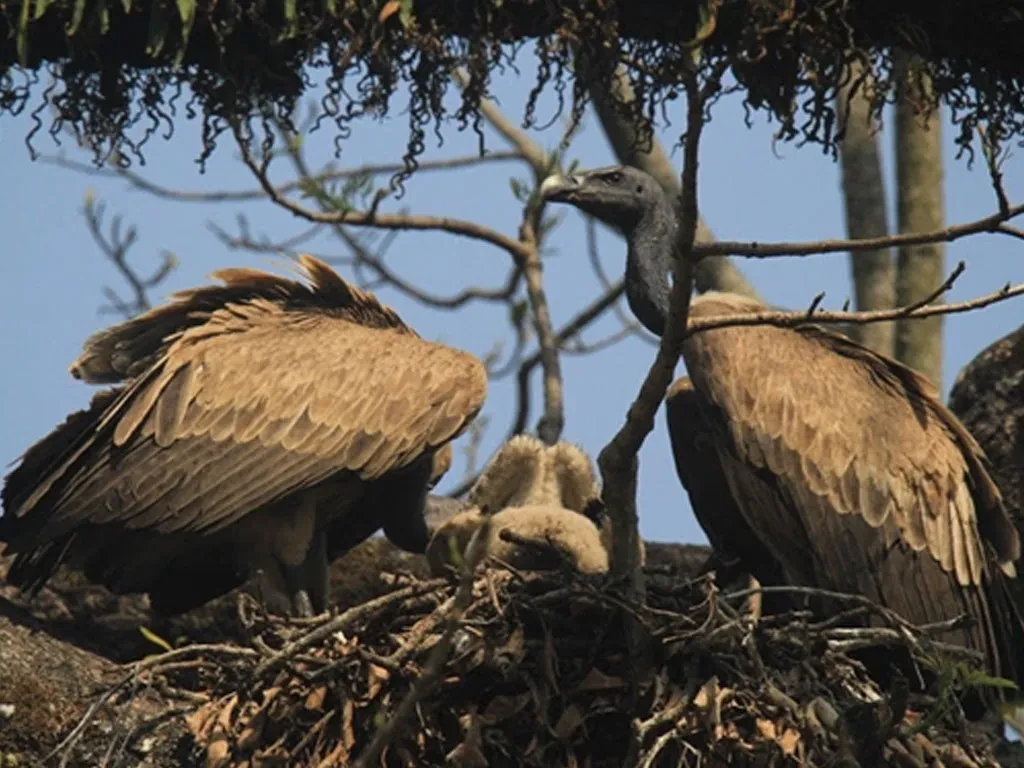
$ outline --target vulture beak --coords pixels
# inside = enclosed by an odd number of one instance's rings
[[[560,174],[556,174],[547,177],[540,186],[540,193],[542,198],[547,201],[558,202],[574,203],[583,184],[584,178],[582,174],[575,174],[569,177]]]

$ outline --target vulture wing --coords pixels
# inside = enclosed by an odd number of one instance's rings
[[[481,408],[486,390],[486,374],[480,362],[466,353],[422,340],[372,297],[351,286],[323,264],[307,257],[302,263],[312,279],[311,286],[250,270],[228,270],[216,274],[228,284],[181,294],[178,301],[94,337],[77,365],[87,380],[127,380],[122,389],[68,438],[67,448],[40,474],[28,481],[18,473],[40,470],[39,461],[15,470],[6,484],[0,536],[20,552],[67,534],[80,525],[116,523],[130,529],[185,533],[212,533],[231,525],[249,512],[346,470],[364,480],[374,480],[456,437]]]
[[[693,382],[712,404],[719,431],[718,451],[735,497],[751,527],[778,557],[792,581],[865,594],[919,622],[947,619],[967,609],[981,624],[967,644],[991,649],[994,641],[985,593],[1001,575],[990,568],[992,556],[1009,576],[1020,551],[1019,539],[1004,510],[997,489],[983,467],[981,449],[939,401],[933,388],[913,371],[834,334],[812,326],[790,329],[759,326],[710,330],[693,335],[684,343],[684,354]],[[738,306],[710,296],[694,302],[693,316],[734,313]]]
[[[778,560],[761,541],[744,517],[732,494],[723,465],[716,452],[714,428],[702,409],[699,394],[688,377],[680,377],[669,389],[666,396],[666,419],[677,473],[690,498],[695,517],[707,536],[713,550],[725,566],[737,565],[766,585],[784,583]]]

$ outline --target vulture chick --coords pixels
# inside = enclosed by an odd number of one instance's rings
[[[7,580],[23,589],[39,589],[62,562],[83,570],[86,577],[118,593],[147,592],[154,610],[167,615],[186,611],[236,587],[257,572],[268,610],[306,615],[326,608],[328,555],[340,555],[380,529],[400,548],[422,554],[430,538],[423,514],[428,490],[451,461],[444,447],[464,430],[483,405],[487,382],[484,366],[470,354],[422,339],[372,295],[354,287],[316,258],[302,256],[298,262],[309,283],[250,269],[224,269],[213,275],[224,284],[185,290],[164,305],[92,336],[70,372],[85,382],[115,384],[30,449],[3,486],[0,540],[14,557]]]
[[[600,495],[589,459],[577,446],[562,442],[550,447],[532,436],[517,435],[499,449],[468,494],[467,503],[470,507],[438,527],[428,547],[427,556],[432,572],[438,574],[446,572],[456,550],[462,557],[472,535],[481,525],[485,514],[492,515],[489,554],[525,570],[554,569],[566,560],[582,573],[605,573],[608,568],[607,534],[586,516]],[[518,539],[539,543],[536,548],[503,538],[500,533],[506,530]]]
[[[791,329],[760,325],[723,328],[694,334],[684,341],[683,354],[695,393],[697,418],[713,444],[714,452],[698,449],[703,461],[717,462],[729,488],[727,499],[698,512],[711,539],[749,546],[757,538],[788,583],[862,594],[920,624],[947,620],[965,612],[976,618],[976,626],[949,632],[942,639],[983,651],[995,673],[1020,680],[1024,628],[1007,600],[1007,579],[1013,577],[1021,543],[984,464],[981,448],[939,400],[933,386],[912,370],[836,334],[811,325]],[[654,179],[638,169],[618,166],[544,180],[541,193],[550,201],[570,203],[620,229],[627,240],[626,295],[632,311],[647,328],[660,336],[667,321],[676,219],[672,203]],[[691,318],[763,311],[765,306],[739,295],[710,293],[692,300]]]

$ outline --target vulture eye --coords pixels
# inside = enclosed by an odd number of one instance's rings
[[[623,177],[621,172],[616,171],[609,174],[606,178],[607,182],[613,184],[617,184],[621,182]]]

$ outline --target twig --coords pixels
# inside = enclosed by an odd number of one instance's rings
[[[910,305],[891,309],[858,312],[820,311],[814,314],[812,320],[816,324],[834,324],[845,323],[856,324],[886,321],[902,318],[918,318],[966,312],[1019,296],[1024,294],[1024,282],[1014,285],[1008,284],[999,290],[970,300],[954,303],[919,306]],[[781,327],[794,327],[806,324],[808,320],[806,312],[774,312],[770,311],[738,315],[723,315],[705,318],[695,318],[686,326],[685,337],[716,328],[741,326],[770,325]]]
[[[476,570],[487,554],[492,522],[490,515],[484,515],[482,525],[473,533],[465,552],[465,565],[451,611],[447,615],[446,626],[441,638],[431,650],[421,675],[401,702],[390,719],[377,730],[371,742],[354,762],[354,768],[367,768],[378,764],[382,751],[395,737],[399,728],[410,715],[417,704],[423,698],[439,677],[450,652],[455,633],[466,610],[471,603]]]
[[[943,242],[952,242],[967,236],[984,233],[1016,234],[1001,227],[1005,222],[1024,213],[1024,204],[1010,207],[1005,214],[998,212],[971,222],[951,226],[930,232],[897,234],[871,238],[823,240],[812,242],[792,242],[770,243],[718,241],[711,243],[699,243],[694,246],[693,257],[698,260],[713,256],[732,255],[756,258],[815,255],[832,253],[870,251],[899,246],[919,245]]]
[[[98,168],[90,164],[81,163],[59,156],[42,156],[40,161],[93,176],[121,178],[139,190],[160,198],[177,202],[200,203],[241,202],[263,200],[268,196],[263,188],[249,190],[205,192],[178,190],[157,184],[127,168]],[[432,160],[418,160],[417,172],[455,169],[491,162],[502,162],[527,159],[514,151],[500,151],[480,156],[476,155]],[[354,168],[335,170],[325,170],[311,179],[319,184],[363,176],[391,175],[405,170],[404,164],[385,163],[381,164],[369,164]],[[302,178],[276,186],[281,194],[302,190],[306,180]]]
[[[288,644],[275,654],[259,664],[253,674],[253,678],[261,678],[269,671],[304,649],[335,633],[346,629],[356,622],[374,614],[391,605],[418,596],[446,583],[444,579],[436,579],[418,583],[373,599],[353,607],[334,617]]]
[[[115,216],[111,224],[109,238],[103,231],[103,219],[106,208],[104,203],[95,201],[90,196],[85,202],[83,213],[92,238],[103,253],[125,280],[131,289],[133,298],[130,302],[124,300],[112,289],[105,286],[103,292],[114,311],[128,318],[151,308],[148,292],[165,280],[177,265],[176,257],[164,251],[161,265],[148,277],[141,277],[128,262],[128,253],[137,241],[137,231],[134,225],[122,230],[122,217]]]
[[[59,753],[63,753],[60,764],[61,768],[68,765],[73,749],[84,733],[89,724],[101,708],[116,694],[136,679],[137,675],[141,672],[152,669],[177,659],[206,653],[242,657],[250,657],[258,655],[254,649],[220,644],[201,644],[188,646],[144,659],[131,665],[127,674],[116,684],[107,688],[88,708],[76,725],[53,749],[44,759],[44,763]]]
[[[528,299],[539,348],[539,356],[543,372],[544,412],[537,426],[537,435],[547,444],[557,443],[564,426],[564,390],[559,358],[559,345],[554,335],[549,307],[543,282],[540,252],[544,233],[543,225],[544,203],[536,193],[536,188],[558,163],[558,155],[550,156],[524,132],[516,127],[490,99],[481,99],[480,111],[488,121],[531,165],[534,175],[535,188],[526,203],[519,232],[519,241],[524,247],[524,253],[515,261],[525,275]],[[463,69],[454,69],[453,76],[464,90],[469,84],[469,78]]]
[[[248,144],[237,123],[232,123],[232,129],[243,161],[253,174],[270,199],[276,204],[296,216],[315,223],[330,224],[348,224],[356,226],[370,226],[383,229],[441,231],[489,243],[503,249],[519,260],[526,259],[526,249],[523,244],[488,227],[466,220],[448,217],[408,214],[380,214],[372,209],[366,212],[346,210],[329,213],[318,212],[308,208],[283,195],[273,184],[266,173],[271,158],[265,158],[261,164],[256,161],[249,150]]]

